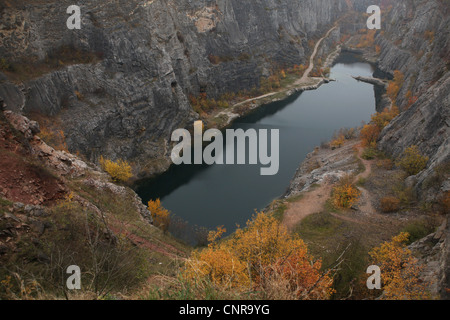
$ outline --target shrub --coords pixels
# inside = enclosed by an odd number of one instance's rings
[[[397,198],[392,196],[388,196],[381,199],[380,202],[381,211],[384,213],[388,213],[395,212],[399,210],[400,200]]]
[[[389,85],[387,89],[387,94],[394,103],[395,103],[399,92],[404,82],[404,76],[402,72],[398,70],[394,70],[394,78],[389,84]]]
[[[11,68],[11,66],[8,61],[4,58],[0,58],[0,71],[9,71]]]
[[[238,57],[238,60],[243,61],[250,60],[251,56],[250,54],[243,52],[245,53],[241,53]]]
[[[371,122],[375,124],[379,129],[380,131],[390,123],[399,113],[399,112],[398,108],[394,105],[391,109],[386,108],[381,112],[379,112],[371,116]]]
[[[340,136],[330,142],[330,147],[331,145],[332,149],[339,148],[345,143],[345,137],[344,135],[340,135]]]
[[[397,165],[401,167],[408,175],[415,175],[422,171],[426,166],[428,162],[429,158],[427,156],[423,156],[420,152],[418,147],[415,144],[404,151],[403,155],[397,163]]]
[[[380,159],[382,160],[378,160],[376,165],[378,166],[376,167],[382,168],[386,170],[392,170],[393,168],[393,161],[390,159]]]
[[[360,195],[360,191],[353,185],[351,176],[348,176],[341,179],[337,186],[333,189],[332,196],[332,202],[335,208],[349,208],[355,203],[356,203]]]
[[[68,147],[65,140],[66,140],[64,132],[61,130],[54,130],[49,128],[45,126],[41,126],[39,134],[39,137],[49,145],[53,147],[54,149],[68,152]]]
[[[412,254],[411,250],[406,247],[410,236],[408,233],[403,232],[396,236],[389,242],[385,242],[378,247],[374,248],[369,254],[373,265],[379,266],[382,274],[383,288],[384,293],[381,299],[394,300],[407,300],[430,299],[430,295],[426,290],[428,283],[420,279],[419,275],[423,268],[419,264],[417,260]]]
[[[148,209],[151,213],[153,220],[153,224],[164,232],[166,233],[168,231],[171,219],[170,214],[170,212],[161,205],[160,199],[156,199],[155,201],[151,200],[148,203]]]
[[[381,131],[377,125],[373,124],[368,124],[363,127],[361,131],[360,136],[362,142],[362,146],[364,147],[375,146]]]
[[[127,161],[120,159],[115,162],[111,161],[112,160],[105,159],[101,155],[99,162],[103,169],[111,176],[113,180],[117,182],[121,181],[125,181],[129,180],[132,176],[132,169],[130,165]]]
[[[196,284],[208,281],[221,290],[227,290],[234,289],[237,294],[250,291],[261,294],[267,298],[281,297],[293,299],[327,299],[333,291],[331,287],[333,281],[328,272],[321,271],[322,265],[321,260],[315,260],[308,252],[308,248],[302,240],[288,232],[284,226],[272,216],[259,212],[252,220],[248,221],[245,229],[240,228],[230,237],[219,242],[215,242],[206,249],[194,252],[191,258],[186,261],[185,269],[181,275],[190,282]],[[217,233],[211,234],[210,240],[216,241],[216,235],[221,233],[220,227]]]
[[[376,158],[378,154],[378,150],[372,147],[367,147],[369,148],[365,148],[361,156],[363,159],[367,160],[371,160]]]
[[[209,56],[208,54],[208,58],[210,62],[214,65],[218,65],[220,62],[220,57],[216,56],[217,55],[210,54]]]
[[[75,91],[75,96],[76,96],[78,100],[83,101],[84,99],[84,97],[82,93],[78,91]]]
[[[438,202],[441,207],[441,209],[442,213],[446,213],[450,212],[450,191],[448,191],[444,193],[437,199],[439,200]]]
[[[422,220],[417,220],[410,223],[403,229],[403,232],[407,232],[410,236],[409,239],[408,244],[410,244],[425,237],[433,232],[435,228],[434,228],[433,224],[428,221],[424,219],[420,219]]]
[[[371,47],[374,45],[374,39],[376,32],[376,30],[367,30],[369,31],[364,30],[364,34],[360,37],[360,40],[356,47],[358,48]]]

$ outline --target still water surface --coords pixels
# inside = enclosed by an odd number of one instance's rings
[[[370,64],[358,61],[344,54],[331,69],[331,77],[337,81],[322,85],[319,89],[294,95],[285,100],[262,106],[252,114],[238,120],[232,125],[231,129],[280,129],[280,169],[276,176],[260,176],[260,165],[226,165],[198,166],[192,165],[172,166],[168,171],[157,178],[141,182],[136,190],[146,204],[151,199],[161,198],[163,206],[192,225],[197,225],[212,229],[222,224],[230,231],[234,231],[237,224],[243,226],[256,210],[262,209],[285,192],[298,166],[315,147],[332,138],[334,132],[341,128],[359,126],[363,121],[368,122],[375,111],[375,93],[372,85],[354,80],[351,76],[372,76],[374,69]]]

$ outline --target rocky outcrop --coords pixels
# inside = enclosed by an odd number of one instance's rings
[[[450,28],[450,7],[447,2],[437,1],[402,1],[395,2],[391,11],[386,15],[382,33],[377,37],[376,42],[381,48],[381,55],[378,62],[378,67],[381,71],[393,75],[394,70],[400,70],[404,76],[404,81],[398,95],[396,103],[403,112],[382,132],[379,146],[395,157],[400,156],[406,148],[412,145],[418,145],[421,151],[430,158],[427,169],[418,175],[415,180],[417,190],[421,189],[423,182],[434,173],[434,169],[450,161],[450,145],[449,141],[450,131],[450,75],[448,71],[450,67]]]
[[[422,239],[413,243],[409,247],[415,255],[419,256],[419,262],[424,268],[421,273],[421,278],[430,284],[428,289],[434,298],[446,299],[446,300],[450,299],[450,293],[448,289],[450,282],[450,227],[448,219],[447,217],[445,220],[435,233],[433,233]]]
[[[322,184],[326,183],[333,184],[337,182],[342,178],[356,173],[359,169],[358,163],[355,158],[353,149],[358,145],[359,141],[353,140],[352,142],[346,143],[344,147],[335,149],[329,148],[321,148],[317,147],[313,152],[308,154],[305,160],[297,170],[283,198],[287,198],[309,190],[313,186],[317,184]]]
[[[44,61],[50,57],[56,60],[57,68],[53,70],[38,69],[29,80],[27,74],[20,74],[20,79],[27,78],[19,84],[9,81],[0,73],[0,93],[11,110],[33,114],[38,113],[57,118],[65,134],[69,149],[86,155],[89,160],[96,161],[100,155],[113,159],[125,158],[133,161],[137,171],[146,175],[165,170],[168,166],[168,141],[174,129],[186,126],[197,117],[190,107],[188,96],[206,92],[209,97],[217,97],[224,93],[250,89],[258,84],[261,76],[268,76],[274,67],[305,63],[311,51],[307,40],[319,38],[340,15],[348,9],[346,0],[275,1],[271,0],[248,1],[228,0],[188,1],[157,1],[137,0],[122,2],[85,0],[81,6],[82,18],[81,30],[66,29],[67,7],[73,3],[66,0],[11,5],[2,8],[0,30],[0,55],[8,61]],[[59,56],[68,48],[81,55],[96,57],[88,63],[71,62]],[[339,29],[333,32],[330,44],[339,37]]]
[[[420,200],[430,203],[441,201],[450,194],[450,174],[448,170],[450,162],[450,75],[449,71],[450,67],[450,6],[448,2],[432,0],[434,1],[394,1],[392,9],[386,14],[382,32],[376,37],[376,43],[381,47],[381,54],[378,63],[379,70],[392,76],[395,69],[399,70],[405,78],[395,102],[402,112],[382,131],[378,146],[394,157],[400,157],[404,150],[412,145],[417,145],[422,153],[430,157],[426,169],[418,174],[407,179],[408,184],[415,187]],[[430,290],[434,296],[443,299],[448,299],[450,283],[449,262],[450,257],[449,246],[450,232],[448,222],[448,212],[444,212],[446,220],[436,232],[410,246],[420,259],[425,268],[421,275],[424,279],[432,282]]]
[[[83,182],[86,186],[96,189],[99,193],[103,193],[107,192],[113,196],[118,196],[124,198],[129,198],[144,221],[151,223],[153,222],[152,217],[150,212],[136,193],[128,187],[117,185],[106,181],[109,179],[107,175],[99,170],[95,165],[87,163],[76,156],[64,151],[58,151],[49,146],[34,134],[39,133],[39,128],[35,121],[31,121],[27,118],[8,110],[3,112],[6,122],[26,138],[21,142],[26,143],[27,151],[32,159],[43,166],[45,170],[50,169],[52,173],[57,174],[61,187],[59,192],[67,194],[69,189],[59,177],[78,178],[84,179]],[[44,207],[40,205],[24,205],[19,203],[17,209],[34,216],[40,216]],[[78,196],[75,200],[90,208],[100,216],[105,215],[96,206]],[[39,192],[46,188],[46,186],[39,186]],[[14,174],[22,176],[20,171],[16,170]],[[1,190],[0,195],[8,197]],[[32,178],[28,175],[27,181]],[[45,190],[47,195],[49,190]]]

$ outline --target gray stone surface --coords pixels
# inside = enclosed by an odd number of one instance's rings
[[[81,5],[82,30],[70,30],[66,29],[67,8],[73,2],[65,0],[16,5],[1,9],[0,38],[0,56],[13,60],[19,57],[27,59],[45,59],[48,54],[64,45],[95,53],[104,59],[96,63],[85,65],[80,64],[63,67],[18,86],[4,80],[0,80],[0,94],[10,109],[27,113],[36,112],[58,118],[64,131],[70,151],[83,153],[90,161],[97,161],[100,155],[113,159],[122,158],[133,160],[136,170],[146,175],[165,170],[168,166],[169,138],[174,129],[189,125],[197,116],[190,107],[188,97],[206,91],[209,97],[216,98],[224,93],[248,89],[258,85],[262,75],[269,75],[271,67],[306,63],[311,51],[307,40],[319,38],[348,7],[345,0],[323,0],[283,1],[269,0],[247,1],[234,0],[200,1],[185,0],[163,1],[154,0],[112,1],[87,0]],[[340,36],[337,28],[328,40],[324,42],[323,50]],[[213,65],[208,58],[210,54],[229,61]]]

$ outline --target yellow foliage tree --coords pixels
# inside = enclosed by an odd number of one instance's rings
[[[356,203],[361,193],[351,182],[348,181],[344,182],[340,182],[337,186],[333,188],[333,195],[332,197],[333,201],[333,205],[337,208],[349,208],[355,203]]]
[[[376,113],[371,116],[371,123],[363,127],[360,134],[361,141],[363,147],[375,147],[379,136],[381,132],[399,113],[398,109],[394,104],[391,109],[386,108],[381,112]]]
[[[120,159],[115,162],[108,159],[104,159],[101,155],[99,162],[103,169],[111,176],[113,180],[117,182],[121,181],[125,181],[129,180],[132,176],[132,169],[130,165],[127,161]]]
[[[272,216],[259,212],[253,219],[248,221],[245,229],[239,228],[232,236],[201,251],[195,252],[186,264],[184,275],[186,279],[196,282],[207,279],[217,286],[224,288],[238,288],[242,290],[256,290],[270,297],[282,291],[284,297],[307,299],[327,299],[332,293],[332,279],[328,273],[321,272],[321,260],[315,261],[308,253],[306,244],[300,239],[292,235]],[[221,232],[220,227],[217,232],[211,233],[209,238],[215,241]]]
[[[157,227],[161,229],[162,231],[167,232],[169,228],[171,218],[170,217],[170,212],[161,205],[161,202],[159,198],[155,200],[156,201],[150,200],[148,203],[148,209],[151,213],[153,220],[153,224]]]
[[[369,254],[374,265],[378,265],[381,270],[384,294],[382,298],[388,300],[407,300],[430,299],[431,295],[426,291],[427,283],[422,281],[419,277],[422,268],[418,263],[417,259],[413,256],[411,251],[405,246],[409,238],[409,233],[403,232],[396,236],[389,242],[385,242],[380,246],[373,249]]]
[[[371,116],[371,120],[380,130],[380,131],[390,123],[399,113],[399,112],[398,108],[394,105],[391,109],[386,108],[381,112],[379,112]]]
[[[335,139],[330,142],[330,146],[333,148],[340,148],[345,142],[345,136],[342,134]]]
[[[376,143],[380,133],[381,132],[377,125],[373,124],[368,124],[363,127],[361,131],[360,136],[363,148],[364,147],[371,147],[376,146]]]
[[[393,81],[390,82],[387,89],[387,95],[390,97],[394,104],[395,104],[399,92],[404,82],[404,76],[402,72],[398,70],[394,70],[394,77]]]

